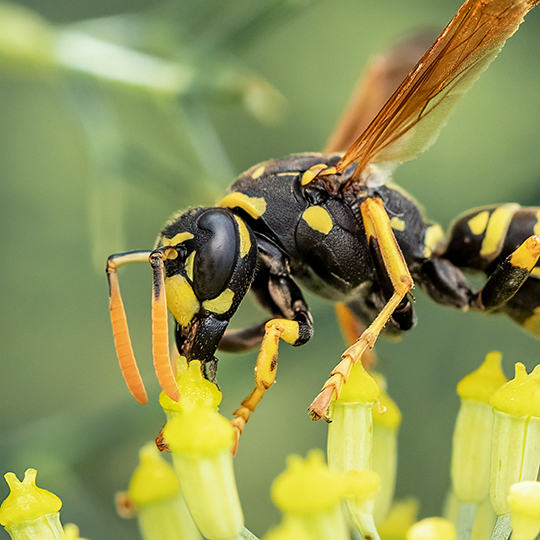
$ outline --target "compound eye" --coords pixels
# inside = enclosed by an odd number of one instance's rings
[[[198,299],[202,301],[215,298],[227,287],[233,272],[239,253],[239,244],[236,224],[231,214],[225,210],[217,209],[211,209],[204,213],[198,220],[198,227],[204,231],[210,233],[204,241],[197,245],[194,263],[194,281],[193,288]]]

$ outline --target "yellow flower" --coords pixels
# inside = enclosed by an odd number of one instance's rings
[[[36,469],[28,469],[25,473],[24,479],[21,483],[14,473],[6,473],[5,478],[10,488],[10,493],[0,506],[0,522],[6,529],[14,540],[59,540],[63,535],[63,530],[60,521],[59,513],[62,503],[57,496],[36,486],[35,481],[37,473]]]
[[[140,531],[144,540],[203,540],[189,512],[181,492],[178,480],[172,466],[164,460],[154,443],[149,443],[142,448],[139,454],[140,462],[131,479],[128,492],[131,500],[137,508],[137,518]]]
[[[508,501],[512,514],[512,540],[534,540],[540,532],[540,482],[534,481],[526,481],[512,485],[509,492]]]
[[[494,408],[495,419],[493,429],[491,461],[491,483],[490,494],[493,507],[498,516],[508,514],[510,510],[507,497],[511,485],[517,482],[537,479],[540,463],[539,443],[540,439],[540,364],[528,375],[523,364],[517,363],[515,367],[515,378],[498,389],[491,398],[491,404]]]
[[[233,426],[208,403],[203,401],[194,403],[182,399],[180,410],[166,426],[164,430],[164,436],[173,454],[173,464],[183,491],[185,501],[194,520],[203,535],[210,540],[232,540],[237,538],[243,528],[244,522],[243,514],[239,499],[233,470],[232,451],[234,440]]]

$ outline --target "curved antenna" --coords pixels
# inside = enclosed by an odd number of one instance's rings
[[[147,394],[137,365],[132,346],[124,306],[121,296],[117,272],[118,267],[133,262],[147,262],[150,251],[134,251],[110,256],[107,261],[106,273],[108,278],[110,302],[109,307],[114,339],[115,347],[121,371],[127,386],[131,394],[139,403],[144,404],[148,402]]]
[[[153,358],[155,371],[160,385],[164,392],[174,401],[179,401],[180,395],[171,363],[169,351],[168,322],[168,312],[166,298],[164,272],[164,265],[163,261],[167,258],[167,253],[173,251],[176,256],[177,252],[172,248],[165,248],[165,250],[159,249],[151,253],[149,257],[153,272],[152,299],[152,336]]]

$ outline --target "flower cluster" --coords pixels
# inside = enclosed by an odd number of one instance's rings
[[[418,504],[415,500],[393,501],[397,459],[397,436],[402,414],[386,392],[386,383],[381,375],[367,372],[360,363],[355,366],[339,397],[332,402],[328,436],[327,465],[322,451],[314,450],[305,458],[291,456],[284,472],[275,479],[271,492],[272,500],[284,515],[281,524],[264,536],[264,540],[347,540],[361,537],[367,540],[505,540],[534,540],[540,532],[540,484],[537,480],[540,464],[540,365],[528,375],[523,364],[516,363],[514,380],[507,381],[501,369],[501,353],[490,352],[480,367],[461,381],[456,389],[462,402],[454,432],[451,472],[452,486],[443,516],[416,521]],[[153,442],[140,450],[140,463],[133,475],[127,492],[118,498],[120,514],[136,516],[142,538],[146,540],[221,540],[256,539],[246,528],[233,470],[233,450],[237,442],[234,428],[217,410],[222,396],[215,386],[202,377],[200,362],[177,361],[177,380],[182,398],[177,404],[162,394],[160,400],[168,420],[162,436],[172,454],[172,463],[165,459]],[[14,540],[78,539],[78,530],[73,526],[62,527],[59,517],[61,499],[35,485],[36,471],[30,468],[21,483],[12,472],[5,475],[12,492],[0,507],[0,521]]]

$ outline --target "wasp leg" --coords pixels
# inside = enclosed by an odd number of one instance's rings
[[[326,413],[333,395],[339,396],[342,385],[347,379],[353,366],[358,362],[367,348],[372,349],[375,342],[387,322],[403,300],[414,284],[406,263],[392,231],[389,218],[380,199],[366,199],[360,206],[366,233],[369,242],[375,244],[382,258],[384,266],[393,287],[393,294],[383,308],[357,341],[343,353],[341,362],[334,369],[322,390],[309,407],[310,413],[313,419],[323,418],[328,421]]]
[[[365,329],[365,327],[354,315],[347,305],[339,301],[335,306],[336,316],[342,332],[344,339],[348,346],[352,346],[361,336]],[[365,369],[368,370],[375,364],[377,359],[375,353],[371,350],[367,349],[362,356],[362,363]]]
[[[135,251],[111,255],[107,261],[106,271],[108,279],[110,302],[109,307],[115,346],[121,370],[127,386],[130,392],[139,403],[145,404],[148,400],[145,388],[135,358],[132,346],[124,307],[121,295],[117,273],[117,269],[122,266],[134,262],[148,262],[150,251]]]
[[[540,252],[540,236],[532,235],[519,246],[491,272],[483,288],[478,293],[471,290],[461,270],[451,261],[443,258],[439,259],[429,259],[421,267],[421,272],[415,272],[415,279],[431,298],[442,305],[451,306],[460,309],[472,309],[478,311],[493,311],[498,310],[511,312],[511,307],[507,307],[507,303],[511,301],[528,279],[539,258]]]
[[[242,401],[241,406],[233,414],[235,417],[231,422],[237,433],[237,440],[249,419],[251,414],[262,399],[267,390],[274,384],[277,367],[278,347],[280,338],[293,346],[298,340],[300,323],[285,319],[273,319],[265,324],[265,334],[257,359],[255,371],[255,387],[251,394]]]
[[[265,325],[267,321],[246,328],[240,329],[228,329],[223,336],[217,348],[222,351],[236,353],[245,352],[260,346],[265,333]]]
[[[294,346],[299,346],[307,342],[313,334],[312,320],[309,310],[300,290],[291,276],[287,259],[275,245],[265,239],[258,239],[259,257],[259,268],[251,289],[263,306],[270,310],[276,318],[272,319],[264,324],[264,335],[258,356],[255,371],[255,387],[251,394],[242,402],[241,407],[233,413],[235,417],[232,422],[239,437],[251,414],[275,380],[277,366],[278,346],[280,338]]]
[[[475,309],[488,311],[496,309],[502,306],[513,297],[529,276],[540,256],[540,236],[536,235],[532,235],[520,245],[517,249],[495,268],[482,289],[474,295],[471,301],[471,308]]]

